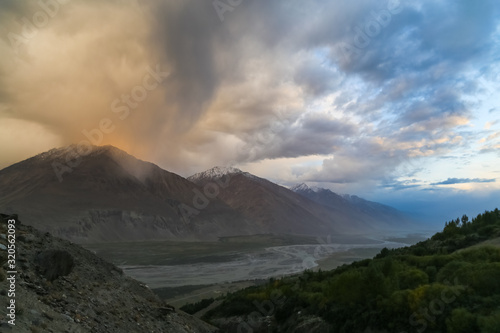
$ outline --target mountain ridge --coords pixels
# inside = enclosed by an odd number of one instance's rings
[[[4,190],[0,195],[0,209],[8,213],[19,213],[25,221],[53,234],[79,243],[151,240],[216,240],[220,237],[268,233],[281,234],[321,236],[328,234],[366,234],[378,229],[376,224],[364,214],[351,210],[355,205],[347,204],[332,207],[317,202],[270,181],[232,167],[216,167],[186,178],[163,169],[152,163],[143,161],[113,146],[95,146],[86,155],[78,155],[76,144],[47,151],[0,170],[0,185]],[[66,170],[61,182],[57,170]],[[341,198],[345,204],[348,200]]]
[[[56,235],[80,242],[93,241],[109,241],[153,239],[202,239],[234,234],[238,231],[244,233],[253,232],[243,225],[245,221],[241,216],[219,200],[213,199],[201,214],[185,219],[180,207],[193,204],[194,191],[203,191],[198,186],[178,175],[162,169],[154,164],[142,161],[114,147],[96,147],[87,155],[81,156],[78,164],[73,164],[73,170],[64,175],[64,179],[61,183],[53,170],[52,163],[65,163],[68,152],[75,146],[69,146],[43,153],[15,164],[0,171],[0,185],[7,190],[0,195],[0,207],[8,213],[18,213],[28,221],[36,221],[37,226]],[[243,222],[238,226],[234,224],[235,220]]]
[[[202,172],[187,178],[202,187],[212,183],[224,183],[220,187],[218,197],[232,208],[240,212],[246,217],[254,221],[261,228],[268,226],[273,226],[270,231],[274,233],[307,234],[318,234],[338,232],[331,223],[317,216],[323,213],[321,208],[308,200],[303,200],[287,189],[270,181],[246,172],[233,173],[225,176],[210,176],[210,172]],[[315,232],[308,232],[308,228]]]
[[[415,223],[410,217],[394,208],[383,204],[367,200],[355,195],[347,195],[349,194],[340,195],[328,189],[316,187],[312,188],[303,183],[292,186],[290,189],[299,194],[313,201],[337,211],[341,210],[344,207],[349,207],[357,213],[351,219],[359,219],[371,221],[372,225],[377,226],[376,229],[385,229],[389,230],[396,229],[410,229],[415,227]],[[390,221],[398,221],[397,223]]]

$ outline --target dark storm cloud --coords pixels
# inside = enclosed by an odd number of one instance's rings
[[[475,106],[468,102],[468,97],[487,87],[477,82],[480,73],[495,79],[493,60],[498,60],[498,46],[492,36],[498,24],[498,6],[496,1],[374,1],[368,0],[352,1],[246,0],[225,13],[222,22],[211,1],[192,0],[118,1],[72,1],[40,34],[43,48],[33,39],[31,59],[13,67],[7,61],[0,63],[0,73],[9,72],[0,78],[0,114],[40,124],[65,145],[83,139],[81,130],[94,128],[103,117],[117,117],[110,110],[110,103],[141,83],[147,66],[158,66],[170,75],[131,114],[127,120],[116,123],[117,129],[106,143],[121,145],[133,154],[147,146],[151,155],[138,155],[178,172],[198,163],[188,174],[231,160],[244,162],[283,158],[298,158],[315,155],[327,156],[320,171],[307,173],[309,179],[344,182],[386,179],[400,165],[416,157],[440,155],[474,138],[463,129],[473,116]],[[38,9],[37,1],[25,2],[7,0],[0,3],[3,33],[18,27],[14,22]],[[360,32],[370,35],[366,46],[358,47]],[[348,56],[341,47],[348,44],[355,50]]]
[[[280,136],[282,139],[276,150],[276,152],[273,158],[287,157],[294,157],[314,155],[326,155],[337,151],[345,144],[347,139],[356,133],[356,128],[354,124],[345,121],[332,119],[325,116],[315,115],[306,118],[293,128],[284,131]]]
[[[153,19],[152,45],[159,50],[164,62],[171,70],[171,74],[169,78],[166,101],[175,105],[177,114],[175,128],[180,129],[190,126],[196,122],[201,114],[206,108],[218,86],[220,78],[215,65],[215,54],[218,47],[225,47],[218,40],[224,33],[217,17],[213,12],[212,2],[188,1],[157,1],[151,8]]]
[[[349,137],[356,133],[356,127],[354,124],[338,119],[333,119],[325,115],[314,114],[305,117],[301,122],[301,129],[306,132],[313,133],[330,133],[334,135]]]
[[[35,1],[28,1],[7,0],[3,1],[0,1],[0,40],[10,45],[9,34],[20,34],[22,31],[23,23],[23,19],[28,19],[29,22],[32,18],[32,15],[41,9]]]
[[[18,20],[26,13],[28,8],[34,8],[36,2],[32,1],[28,1],[8,0],[4,0],[0,2],[0,17],[8,17],[11,15],[15,15]]]
[[[309,95],[317,96],[329,93],[337,86],[341,78],[341,74],[328,68],[322,67],[317,64],[304,64],[303,66],[297,69],[294,78],[295,83],[302,87]]]
[[[338,150],[345,144],[349,137],[353,136],[357,131],[357,126],[353,123],[344,119],[334,119],[330,116],[326,114],[307,114],[294,123],[288,122],[277,123],[266,131],[261,131],[257,136],[247,136],[245,148],[241,150],[240,160],[247,162],[256,161],[263,159],[291,158],[314,155],[327,155]]]

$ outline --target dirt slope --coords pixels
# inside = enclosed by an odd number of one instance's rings
[[[120,269],[79,246],[22,224],[13,216],[8,217],[3,215],[0,224],[0,255],[2,267],[0,269],[0,303],[4,313],[11,299],[15,299],[16,312],[15,327],[6,322],[11,319],[2,314],[0,332],[117,332],[159,332],[180,333],[197,332],[201,333],[216,332],[216,329],[200,320],[175,309],[157,298],[155,294],[146,286],[124,275]],[[16,253],[15,272],[15,297],[10,297],[10,278],[13,274],[6,274],[12,269],[7,261],[8,231],[8,219],[15,219]]]

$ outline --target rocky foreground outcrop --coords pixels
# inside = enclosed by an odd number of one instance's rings
[[[166,332],[173,333],[196,332],[202,333],[216,332],[217,329],[198,319],[175,309],[159,299],[147,286],[124,275],[120,269],[98,257],[91,252],[77,245],[41,232],[32,227],[24,225],[14,216],[2,215],[0,223],[0,283],[1,317],[0,332],[120,332]],[[12,253],[15,244],[15,266],[9,266],[14,263],[8,260],[9,245]],[[15,303],[15,316],[8,316],[13,299]],[[15,232],[9,230],[8,226],[15,219]],[[16,235],[13,243],[11,235]]]

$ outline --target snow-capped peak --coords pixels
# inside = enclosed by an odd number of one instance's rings
[[[330,191],[330,190],[316,186],[312,186],[314,187],[310,187],[310,191],[311,189],[312,191],[317,193],[319,192],[326,191]]]
[[[311,189],[304,183],[300,183],[302,184],[295,185],[289,189],[295,192],[303,191],[307,191]]]
[[[328,189],[327,189],[315,186],[308,186],[307,184],[303,183],[302,183],[289,188],[293,191],[296,192],[309,192],[309,191],[313,192],[318,193],[326,191],[332,192]]]
[[[192,181],[193,181],[201,179],[209,179],[220,178],[226,175],[231,174],[243,173],[240,169],[232,167],[225,167],[217,166],[213,168],[193,175],[187,178]]]
[[[205,171],[209,176],[214,177],[221,177],[230,174],[239,173],[243,173],[240,169],[232,167],[217,166],[213,168],[206,171]]]

